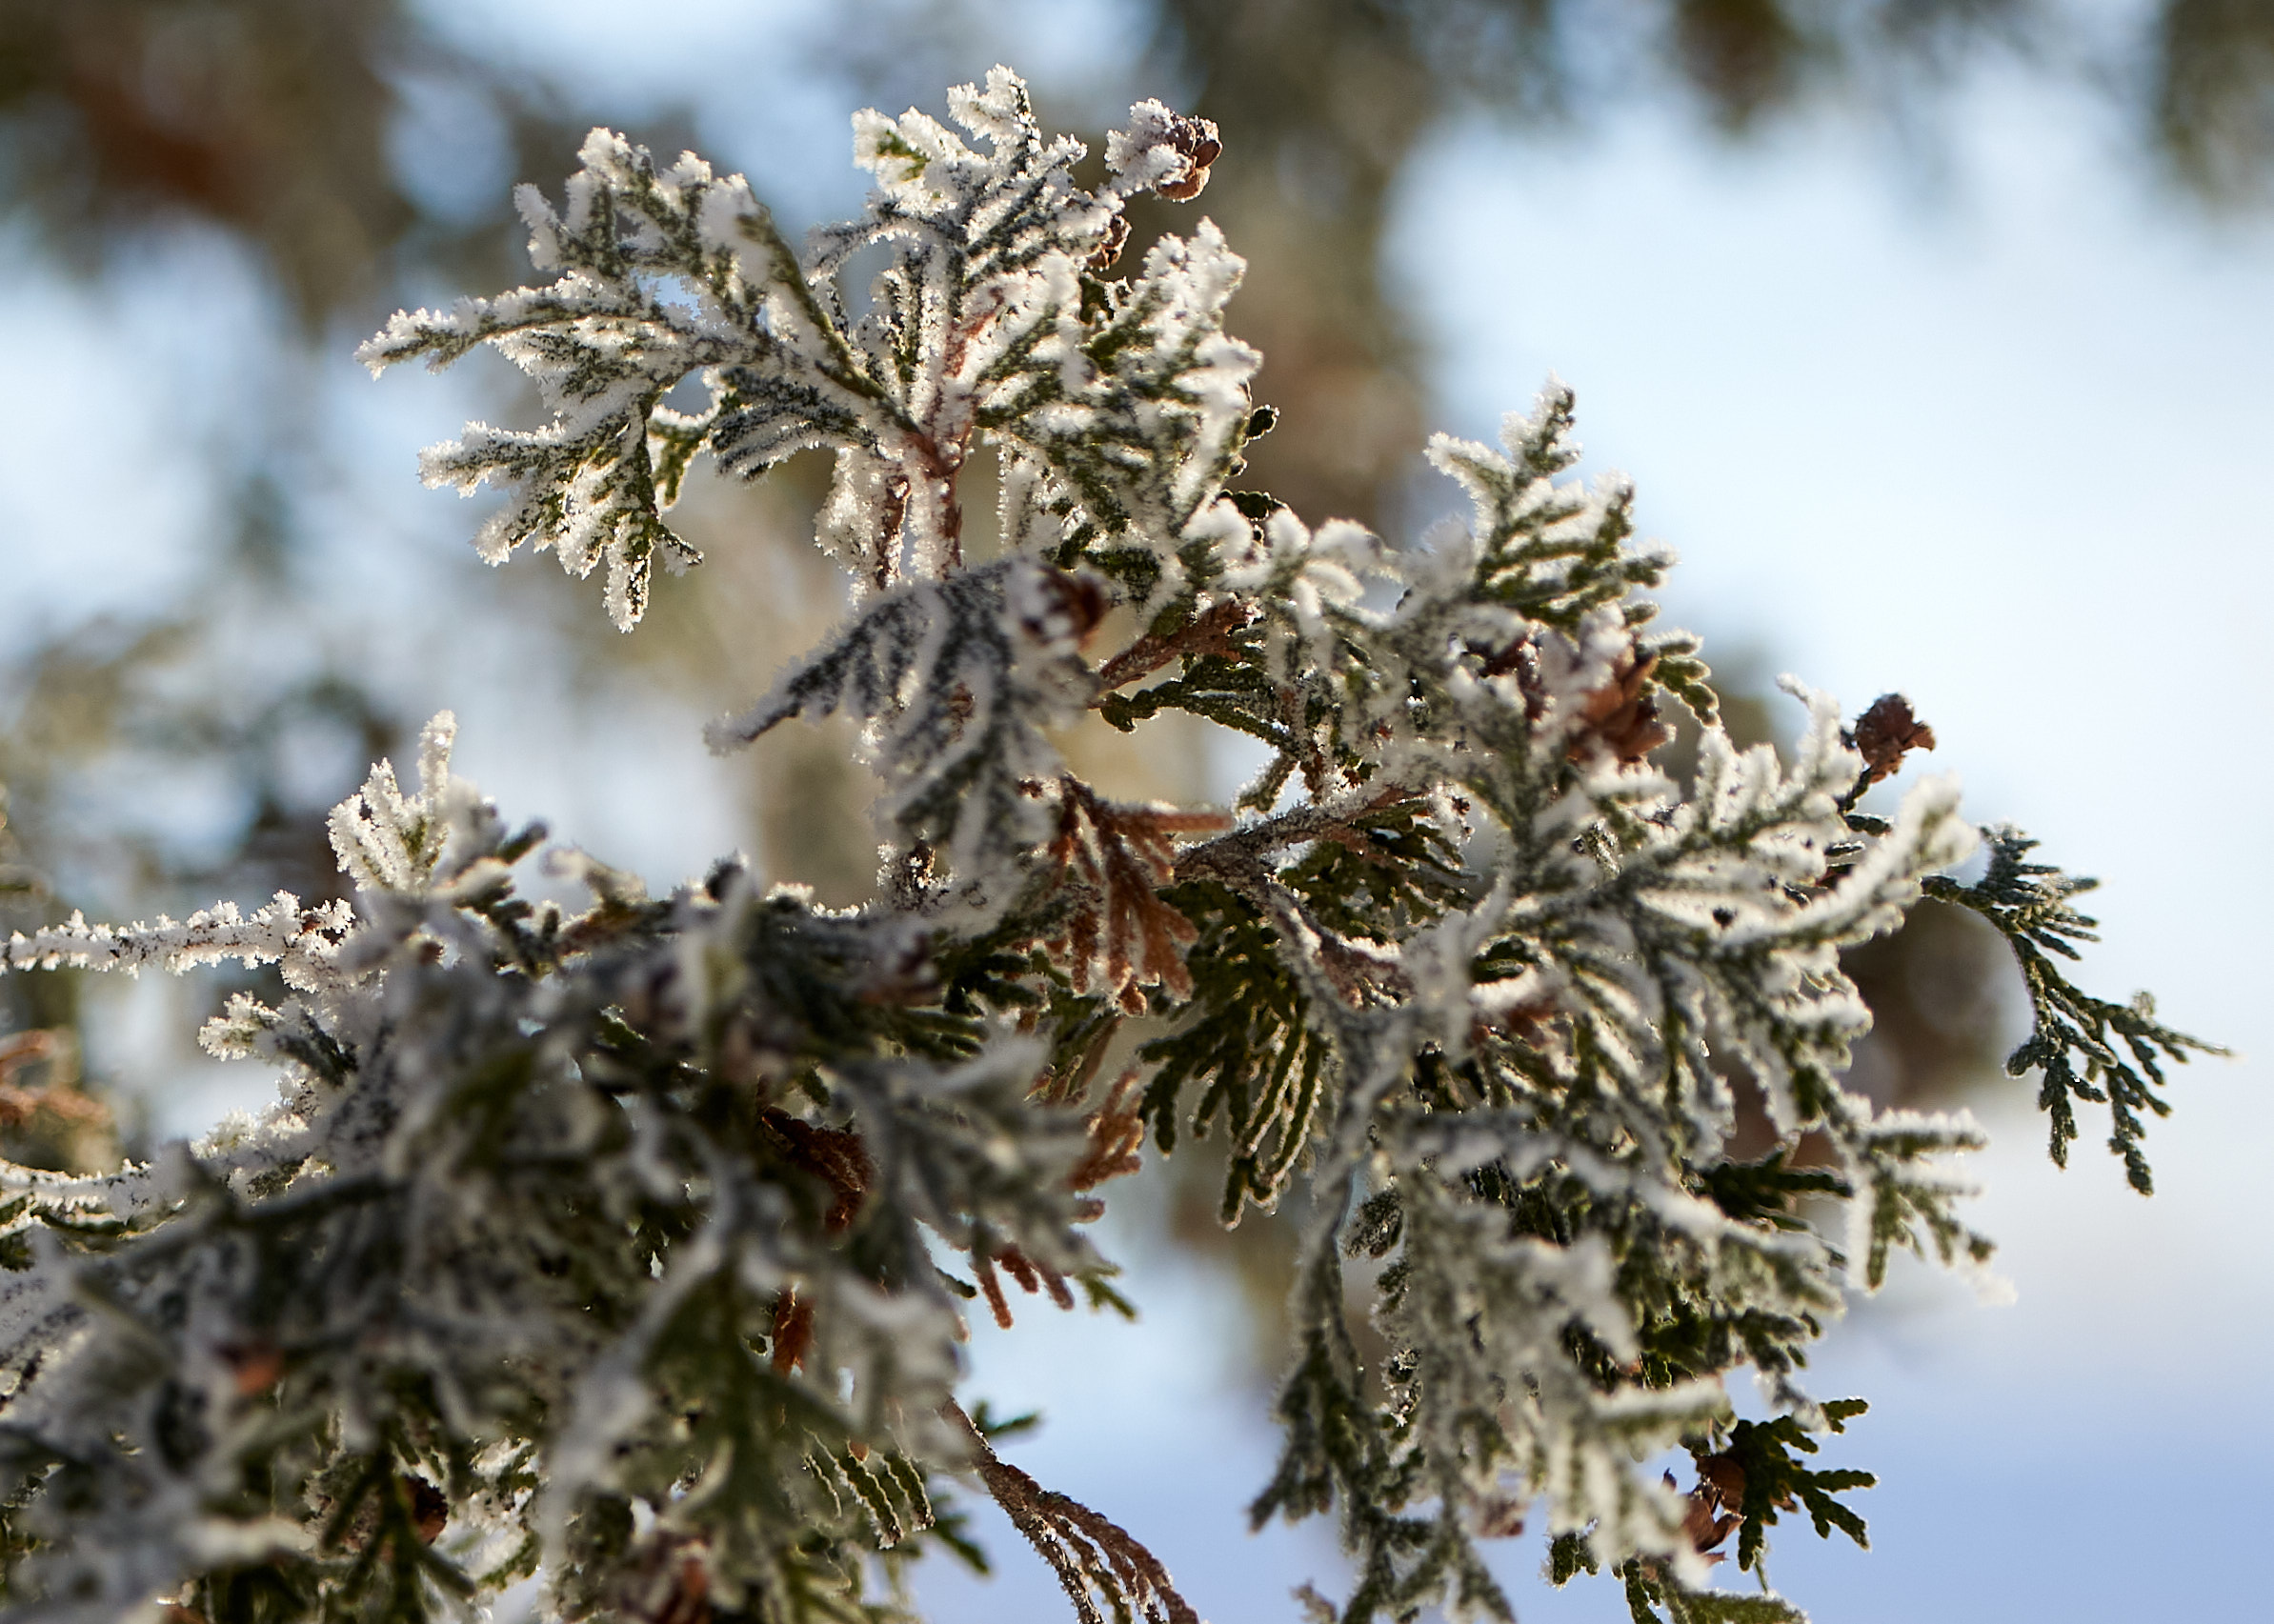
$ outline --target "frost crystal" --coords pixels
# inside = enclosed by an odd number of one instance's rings
[[[724,750],[799,718],[849,716],[881,782],[882,898],[837,912],[728,863],[666,897],[574,851],[548,859],[591,893],[581,912],[518,894],[542,828],[512,829],[451,767],[451,717],[425,730],[413,793],[382,761],[329,825],[354,905],[232,907],[116,930],[71,918],[6,943],[9,972],[277,964],[288,997],[232,996],[204,1042],[278,1073],[276,1107],[98,1178],[0,1166],[0,1552],[11,1617],[413,1620],[470,1609],[536,1573],[547,1619],[894,1616],[902,1562],[958,1538],[940,1503],[956,1483],[993,1496],[1060,1577],[1078,1618],[1194,1619],[1166,1571],[1129,1532],[1005,1463],[956,1399],[968,1313],[1015,1322],[1014,1294],[1125,1308],[1085,1231],[1111,1178],[1224,1130],[1224,1221],[1263,1221],[1307,1182],[1282,1458],[1254,1517],[1338,1511],[1358,1577],[1342,1617],[1512,1616],[1477,1542],[1542,1527],[1552,1579],[1612,1568],[1639,1619],[1793,1619],[1784,1601],[1709,1588],[1719,1545],[1756,1570],[1780,1509],[1863,1537],[1843,1494],[1869,1474],[1803,1460],[1862,1408],[1801,1385],[1808,1345],[1901,1247],[1978,1269],[1946,1155],[1980,1143],[1963,1120],[1877,1113],[1841,1080],[1869,1016],[1839,960],[1932,891],[1997,923],[2022,956],[2058,1154],[2075,1134],[2074,1098],[2107,1103],[2133,1179],[2161,1062],[2201,1047],[2132,1007],[2087,998],[2052,967],[2091,926],[2008,830],[1977,886],[1945,875],[1976,844],[1948,780],[1915,783],[1890,821],[1856,803],[1933,734],[1894,698],[1844,732],[1838,706],[1796,684],[1798,744],[1740,751],[1721,729],[1696,640],[1652,626],[1666,552],[1633,544],[1629,489],[1572,482],[1571,393],[1557,384],[1491,448],[1439,437],[1429,451],[1473,509],[1409,550],[1225,486],[1267,417],[1247,395],[1258,358],[1221,325],[1242,266],[1206,220],[1115,276],[1131,196],[1194,197],[1223,150],[1214,128],[1146,101],[1108,142],[1103,187],[1076,186],[1078,143],[1043,138],[1016,75],[950,93],[956,130],[919,112],[855,119],[855,154],[877,183],[865,215],[792,249],[742,182],[594,131],[559,206],[520,193],[543,286],[395,318],[362,352],[373,367],[493,346],[537,379],[552,420],[533,431],[475,428],[426,457],[431,481],[507,489],[477,544],[495,560],[526,542],[605,578],[608,613],[632,628],[654,566],[696,561],[664,520],[697,452],[746,477],[808,449],[835,459],[815,535],[853,578],[854,616],[711,737]],[[1271,761],[1231,815],[1107,800],[1070,770],[1051,735],[1091,710],[1125,732],[1179,710],[1262,740]],[[965,558],[959,475],[983,448],[999,462],[1001,556]],[[1362,1255],[1387,1362],[1360,1370],[1344,1269]],[[855,253],[888,253],[857,320],[840,284]],[[1737,1421],[1725,1383],[1748,1366],[1777,1413]],[[1684,711],[1698,738],[1689,783],[1656,765]],[[1746,1097],[1773,1148],[1733,1151]],[[1142,1036],[1127,1074],[1097,1087],[1121,1036]],[[1090,653],[1116,609],[1135,614],[1127,643]],[[1686,1450],[1693,1488],[1637,1463]]]

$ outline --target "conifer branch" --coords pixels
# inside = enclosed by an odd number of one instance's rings
[[[1159,1561],[1119,1526],[1067,1496],[1042,1487],[1024,1472],[1001,1460],[960,1407],[950,1401],[941,1413],[961,1430],[976,1474],[992,1496],[1056,1574],[1082,1624],[1105,1624],[1097,1601],[1103,1600],[1116,1619],[1137,1618],[1149,1624],[1198,1624],[1197,1614],[1177,1591]]]
[[[2048,1117],[2051,1157],[2065,1168],[2068,1147],[2078,1135],[2073,1098],[2108,1106],[2111,1123],[2108,1150],[2123,1161],[2128,1182],[2143,1194],[2152,1193],[2154,1180],[2140,1143],[2145,1131],[2142,1112],[2168,1116],[2170,1105],[2155,1092],[2165,1084],[2162,1061],[2184,1062],[2194,1053],[2224,1055],[2227,1051],[2159,1024],[2148,993],[2122,1006],[2085,994],[2055,965],[2054,958],[2080,959],[2075,943],[2096,941],[2096,921],[2072,908],[2069,899],[2097,888],[2097,880],[2073,878],[2052,866],[2025,860],[2038,842],[2008,825],[1982,830],[1989,863],[1982,878],[1968,885],[1940,875],[1928,882],[1927,895],[1969,909],[1997,928],[2015,955],[2030,1000],[2032,1033],[2008,1057],[2005,1070],[2014,1077],[2041,1068],[2040,1107]]]
[[[540,860],[580,901],[526,893],[543,826],[512,827],[453,769],[447,713],[421,734],[415,791],[381,761],[327,825],[352,903],[212,909],[122,930],[50,917],[0,948],[5,973],[276,965],[284,990],[232,992],[203,1042],[276,1073],[277,1107],[99,1175],[0,1165],[0,1583],[10,1615],[104,1624],[169,1606],[177,1624],[421,1624],[542,1571],[539,1617],[825,1622],[893,1613],[906,1562],[930,1546],[973,1554],[934,1483],[974,1474],[1058,1576],[1078,1620],[1189,1624],[1195,1613],[1131,1534],[1000,1460],[955,1399],[972,1313],[1016,1328],[1011,1293],[1132,1313],[1089,1230],[1108,1181],[1221,1134],[1221,1220],[1300,1225],[1279,1460],[1251,1516],[1337,1514],[1356,1568],[1342,1620],[1515,1614],[1482,1552],[1544,1504],[1550,1578],[1604,1575],[1641,1621],[1791,1621],[1789,1602],[1714,1587],[1726,1548],[1755,1575],[1781,1515],[1862,1542],[1861,1470],[1807,1461],[1861,1402],[1819,1403],[1799,1378],[1850,1291],[1877,1289],[1898,1250],[1967,1271],[1990,1257],[1948,1159],[1982,1142],[1966,1119],[1878,1110],[1842,1081],[1870,1014],[1841,959],[1931,894],[1983,914],[2021,959],[2035,1023],[2010,1069],[2041,1068],[2056,1161],[2077,1134],[2072,1100],[2103,1102],[2133,1183],[2166,1062],[2216,1050],[2075,988],[2055,966],[2092,932],[2069,881],[1994,829],[1983,880],[1949,877],[1976,842],[1948,780],[1917,782],[1884,820],[1856,804],[1934,737],[1896,694],[1856,718],[1798,684],[1795,741],[1740,750],[1721,727],[1697,639],[1654,625],[1670,552],[1638,542],[1625,481],[1576,482],[1573,394],[1556,382],[1490,446],[1439,437],[1429,452],[1470,509],[1408,548],[1225,485],[1273,416],[1248,398],[1258,357],[1223,330],[1243,266],[1207,221],[1116,274],[1134,196],[1190,200],[1225,154],[1215,127],[1139,102],[1085,189],[1078,142],[1043,135],[1022,81],[999,68],[931,116],[859,114],[855,154],[876,182],[867,211],[793,249],[742,180],[594,131],[558,206],[521,194],[542,286],[395,318],[363,351],[373,368],[494,348],[537,380],[550,421],[527,431],[474,427],[427,459],[435,481],[508,491],[477,544],[495,561],[524,543],[607,576],[607,611],[627,630],[649,602],[654,566],[694,562],[664,520],[699,455],[748,478],[808,448],[835,459],[815,538],[845,569],[853,613],[711,739],[732,749],[798,718],[849,717],[879,782],[882,895],[835,911],[732,859],[669,893],[572,850]],[[1270,762],[1226,814],[1101,795],[1053,737],[1092,712],[1128,734],[1179,710],[1262,741]],[[0,1037],[0,1129],[74,1106],[41,1038]],[[966,471],[997,455],[1001,556],[966,557]],[[1689,782],[1660,766],[1678,703],[1700,728]],[[1762,1099],[1773,1148],[1739,1153],[1740,1078]],[[1143,630],[1093,670],[1085,645],[1120,610]],[[1726,1385],[1749,1366],[1774,1413],[1736,1420]],[[1697,1466],[1689,1492],[1640,1463],[1680,1448]],[[1387,1352],[1366,1370],[1350,1315],[1364,1311]],[[864,309],[845,276],[881,259]]]

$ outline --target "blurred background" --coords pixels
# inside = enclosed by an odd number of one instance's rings
[[[722,763],[697,736],[837,615],[839,588],[806,538],[820,470],[795,464],[757,488],[699,483],[680,514],[709,557],[627,638],[546,558],[487,571],[467,547],[480,510],[418,487],[413,454],[473,417],[527,423],[535,406],[502,362],[373,384],[348,356],[389,311],[524,278],[511,184],[558,186],[590,122],[743,170],[795,227],[858,209],[846,118],[861,104],[941,110],[943,89],[1005,59],[1030,77],[1047,120],[1095,140],[1145,94],[1216,118],[1228,149],[1200,205],[1139,218],[1140,233],[1214,216],[1252,265],[1232,326],[1267,355],[1258,392],[1284,411],[1253,473],[1313,520],[1347,514],[1408,537],[1452,502],[1417,456],[1428,428],[1485,437],[1554,371],[1577,388],[1589,467],[1635,474],[1644,530],[1680,551],[1669,618],[1705,632],[1741,734],[1783,737],[1799,719],[1772,679],[1789,669],[1860,708],[1887,689],[1910,694],[1979,817],[2024,824],[2057,863],[2109,879],[2083,984],[2107,997],[2152,986],[2170,1023],[2257,1054],[2270,1047],[2262,932],[2274,894],[2254,846],[2269,797],[2263,646],[2274,517],[2274,2],[2239,0],[0,0],[0,928],[335,892],[322,814],[438,708],[460,714],[460,769],[521,817],[668,887],[732,848],[838,902],[867,894],[873,847],[843,733],[790,731]],[[1981,1212],[2019,1301],[2000,1308],[1916,1269],[1832,1333],[1815,1386],[1875,1400],[1839,1457],[1879,1471],[1869,1554],[1781,1528],[1773,1576],[1826,1621],[2260,1614],[2274,1263],[2257,1208],[2274,1121],[2252,1059],[2188,1067],[2150,1141],[2160,1193],[2142,1202],[2087,1135],[2066,1175],[2047,1166],[2028,1086],[1998,1073],[2020,1016],[1996,944],[1931,909],[1852,964],[1880,1015],[1855,1078],[1882,1101],[1972,1108],[1992,1129]],[[1267,1474],[1286,1253],[1265,1225],[1222,1235],[1207,1167],[1142,1181],[1109,1220],[1140,1323],[1030,1314],[975,1343],[972,1393],[1044,1418],[1006,1453],[1151,1542],[1205,1616],[1294,1618],[1291,1585],[1337,1571],[1331,1528],[1246,1533],[1240,1509]],[[0,978],[0,1142],[18,1158],[84,1166],[261,1104],[268,1079],[197,1058],[189,1036],[234,982]],[[1225,801],[1251,763],[1198,726],[1139,758],[1086,734],[1068,747],[1113,792]],[[1060,1615],[1055,1585],[996,1520],[996,1579],[927,1572],[918,1590],[944,1621]],[[1501,1566],[1525,1619],[1620,1618],[1607,1585],[1549,1593],[1520,1539]]]

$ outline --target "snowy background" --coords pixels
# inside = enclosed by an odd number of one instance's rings
[[[1953,94],[1938,151],[1903,156],[1879,130],[1828,113],[1734,149],[1648,103],[1560,138],[1466,124],[1441,130],[1400,185],[1388,271],[1423,314],[1441,424],[1483,437],[1553,370],[1577,388],[1590,464],[1636,475],[1643,530],[1680,551],[1670,617],[1769,670],[1792,670],[1857,705],[1900,687],[1931,721],[1978,816],[2020,821],[2066,867],[2106,878],[2085,985],[2111,995],[2152,985],[2171,1024],[2233,1045],[2245,1058],[2188,1067],[2149,1140],[2161,1193],[2142,1202],[2087,1133],[2066,1175],[2048,1167],[2025,1086],[1988,1099],[1982,1213],[2019,1301],[1986,1309],[1954,1284],[1914,1270],[1833,1333],[1814,1385],[1874,1400],[1837,1459],[1877,1469],[1870,1554],[1785,1525],[1772,1561],[1778,1585],[1827,1620],[2105,1620],[2259,1614],[2274,1407],[2262,1377],[2274,1323],[2274,1260],[2258,1202],[2274,1140],[2268,969],[2266,631],[2274,582],[2274,229],[2176,202],[2150,183],[2098,100],[1992,66]],[[0,308],[0,639],[25,639],[95,612],[148,613],[194,590],[222,498],[208,475],[220,451],[273,441],[325,471],[301,576],[324,618],[293,632],[246,621],[248,671],[317,639],[369,667],[408,713],[459,710],[462,768],[507,807],[667,884],[742,840],[730,786],[680,710],[549,680],[541,631],[512,631],[507,598],[465,550],[474,511],[416,485],[412,454],[487,407],[495,379],[364,378],[337,342],[292,422],[271,412],[284,316],[239,256],[197,237],[162,245],[89,284],[0,234],[11,295]],[[1327,1529],[1246,1534],[1240,1509],[1269,1471],[1268,1395],[1239,1355],[1238,1299],[1218,1274],[1165,1254],[1130,1225],[1139,1326],[1035,1312],[976,1343],[974,1393],[1047,1418],[1007,1454],[1146,1538],[1209,1618],[1295,1617],[1288,1587],[1336,1562]],[[503,0],[434,11],[466,43],[560,76],[630,121],[664,98],[694,98],[701,145],[799,221],[857,204],[844,122],[859,92],[830,72],[827,7],[663,6],[691,26],[622,37],[619,9]],[[1100,110],[1160,87],[1124,83],[1132,12],[1089,4],[998,8],[958,77],[1003,55],[1036,78],[1089,88]],[[1057,1615],[1054,1585],[999,1519],[986,1526],[1003,1575],[990,1585],[935,1572],[920,1586],[944,1621]],[[517,176],[443,105],[405,130],[407,160],[471,200],[491,197]],[[188,1132],[243,1097],[243,1075],[179,1069],[154,1087],[153,1120]],[[1621,1618],[1608,1586],[1539,1587],[1525,1541],[1507,1573],[1525,1619]],[[223,788],[152,785],[191,824]],[[134,1005],[146,1024],[166,1015],[162,988]]]

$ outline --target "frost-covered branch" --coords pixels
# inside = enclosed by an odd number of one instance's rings
[[[352,918],[343,903],[304,909],[291,893],[279,892],[270,903],[248,915],[227,901],[177,922],[161,916],[155,925],[137,924],[119,928],[90,924],[76,912],[64,924],[13,934],[5,945],[5,963],[12,969],[123,970],[131,975],[153,966],[180,975],[193,968],[236,960],[248,967],[285,962],[288,975],[312,972],[331,957]]]
[[[1812,1346],[1899,1250],[1973,1272],[1989,1258],[1950,1158],[1982,1143],[1968,1120],[1877,1110],[1842,1080],[1871,1016],[1840,958],[1932,894],[1983,913],[2015,945],[2037,1021],[2013,1068],[2043,1067],[2057,1159],[2075,1133],[2071,1098],[2104,1099],[2137,1184],[2141,1114],[2195,1040],[2080,992],[2053,967],[2091,928],[2021,836],[1994,830],[1982,881],[1950,877],[1977,841],[1948,780],[1915,781],[1887,819],[1857,803],[1934,736],[1898,695],[1857,717],[1795,683],[1802,724],[1787,751],[1729,739],[1696,639],[1655,627],[1669,551],[1635,542],[1630,486],[1574,481],[1573,395],[1556,383],[1490,447],[1440,437],[1429,449],[1470,510],[1405,547],[1225,485],[1273,414],[1248,398],[1258,358],[1222,327],[1242,266],[1206,220],[1115,274],[1136,194],[1191,199],[1224,154],[1215,128],[1141,102],[1084,190],[1079,143],[1042,135],[1021,82],[1004,69],[949,94],[955,130],[919,112],[855,119],[855,156],[876,180],[866,212],[793,249],[742,182],[594,131],[559,206],[521,192],[542,286],[396,318],[363,351],[372,367],[495,348],[538,381],[549,423],[469,431],[427,457],[434,482],[507,489],[478,545],[495,560],[525,543],[608,576],[607,610],[627,630],[647,604],[654,564],[694,561],[663,519],[699,453],[746,477],[810,449],[835,460],[815,537],[845,568],[853,613],[710,738],[725,750],[802,719],[849,717],[879,782],[880,894],[835,911],[733,860],[666,894],[579,852],[541,859],[585,904],[523,894],[543,827],[513,828],[453,770],[447,713],[421,734],[414,792],[382,761],[328,826],[353,904],[229,906],[117,930],[71,916],[7,942],[9,972],[277,965],[283,987],[233,992],[204,1043],[276,1073],[278,1105],[137,1165],[87,1176],[0,1165],[0,1560],[10,1618],[405,1623],[480,1605],[536,1573],[546,1620],[897,1617],[909,1560],[962,1542],[952,1486],[976,1480],[1060,1577],[1078,1619],[1195,1616],[1138,1538],[1001,1459],[957,1402],[968,1314],[1130,1307],[1086,1226],[1147,1154],[1221,1153],[1223,1220],[1298,1228],[1282,1457],[1253,1515],[1338,1514],[1357,1574],[1343,1618],[1514,1615],[1482,1545],[1540,1526],[1553,1580],[1613,1574],[1637,1619],[1792,1620],[1790,1603],[1712,1587],[1722,1546],[1758,1575],[1779,1513],[1861,1539],[1860,1469],[1804,1461],[1862,1408],[1802,1385]],[[1128,734],[1182,711],[1269,747],[1238,812],[1113,799],[1077,773],[1058,735],[1092,713]],[[999,552],[966,550],[963,474],[984,450],[997,454]],[[1749,1370],[1774,1413],[1738,1420],[1728,1383]],[[1683,782],[1660,759],[1686,716],[1698,765]],[[1354,1299],[1389,1353],[1362,1370]],[[885,257],[858,317],[845,274]],[[1641,1462],[1686,1452],[1692,1486]]]

